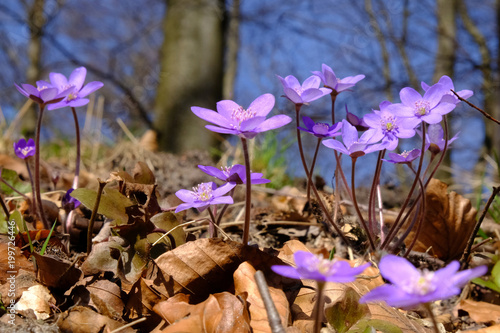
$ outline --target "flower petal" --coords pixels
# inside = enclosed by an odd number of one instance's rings
[[[327,147],[335,150],[345,154],[349,155],[349,153],[348,151],[342,143],[334,139],[330,139],[322,141],[322,144]]]
[[[400,96],[401,102],[406,106],[410,106],[408,107],[414,108],[415,103],[420,100],[422,100],[422,96],[414,89],[410,87],[404,87],[400,92]]]
[[[275,104],[275,97],[271,94],[267,93],[260,96],[255,99],[250,105],[248,109],[250,109],[255,112],[256,112],[256,116],[267,116],[269,113],[273,108]]]
[[[68,82],[66,77],[63,74],[59,73],[50,73],[49,76],[51,84],[58,88],[60,90],[66,89],[67,85],[68,87]]]
[[[222,100],[217,103],[216,106],[217,111],[220,115],[221,116],[228,119],[228,120],[232,118],[232,115],[234,111],[239,109],[241,107],[237,103],[231,100]]]
[[[220,126],[226,128],[230,128],[229,123],[230,120],[226,118],[220,114],[212,110],[206,109],[207,108],[195,107],[191,107],[191,111],[197,116],[202,119],[209,122]]]
[[[296,268],[290,266],[280,265],[275,265],[271,266],[271,268],[274,272],[283,276],[294,279],[301,279],[301,277],[297,271]]]
[[[286,125],[292,121],[292,120],[293,119],[286,115],[276,115],[270,118],[269,118],[260,124],[255,130],[257,132],[262,132],[274,129],[279,128]]]
[[[410,279],[416,280],[420,277],[420,273],[409,261],[404,258],[399,257],[394,255],[385,255],[381,260],[379,264],[379,268],[381,273],[384,278],[388,280],[395,285],[403,284]]]
[[[320,85],[321,81],[321,80],[318,76],[312,75],[305,80],[302,85],[302,89],[304,90],[312,88],[318,89]]]
[[[103,87],[104,84],[102,82],[98,81],[93,81],[88,83],[79,91],[78,96],[80,97],[84,97]]]
[[[82,87],[84,83],[86,77],[87,71],[85,67],[79,67],[74,70],[70,75],[68,82],[75,87],[77,91],[81,90]]]

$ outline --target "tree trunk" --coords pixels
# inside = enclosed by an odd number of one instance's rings
[[[214,142],[214,135],[208,130],[203,128],[207,123],[194,115],[190,109],[191,105],[215,109],[216,103],[220,100],[222,92],[223,44],[223,31],[222,27],[224,2],[220,0],[167,0],[167,9],[164,26],[164,40],[161,52],[161,71],[155,106],[155,129],[158,134],[158,141],[160,149],[174,152],[184,151],[190,149],[208,149]]]

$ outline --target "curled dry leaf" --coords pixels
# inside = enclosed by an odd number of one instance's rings
[[[459,258],[462,254],[472,233],[475,226],[477,210],[472,207],[470,200],[465,198],[453,191],[448,193],[447,189],[448,185],[437,179],[431,179],[426,191],[426,206],[425,219],[413,250],[423,252],[427,251],[432,246],[431,253],[445,261]],[[415,236],[415,232],[413,229],[405,241],[406,245],[410,244]]]
[[[227,292],[210,295],[204,302],[194,305],[188,304],[188,296],[179,294],[165,301],[158,303],[153,309],[168,322],[174,322],[170,326],[154,332],[170,333],[174,332],[207,333],[215,333],[250,332],[249,317],[248,313],[242,301],[235,296]]]
[[[254,277],[256,270],[247,262],[243,262],[234,273],[235,295],[242,295],[247,294],[246,299],[251,320],[250,325],[254,333],[262,332],[263,333],[272,332],[268,320],[267,312],[265,306],[261,297]],[[273,301],[280,316],[283,327],[287,326],[290,314],[288,301],[284,292],[280,289],[272,287],[269,287],[270,294]]]
[[[107,316],[111,318],[120,318],[123,313],[124,306],[121,295],[121,289],[117,284],[107,280],[98,280],[93,283],[87,287],[90,294],[91,301],[90,305],[95,307],[99,312],[101,314]]]
[[[83,275],[81,270],[77,268],[70,261],[46,255],[40,255],[35,252],[32,254],[36,260],[38,268],[37,275],[38,273],[38,278],[45,286],[54,287],[59,289],[66,290],[73,286]]]

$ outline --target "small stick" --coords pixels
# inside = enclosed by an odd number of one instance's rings
[[[500,121],[498,120],[497,120],[484,111],[473,104],[469,102],[461,97],[452,89],[450,89],[453,94],[461,101],[462,101],[466,103],[470,106],[482,113],[486,118],[500,125]]]
[[[100,202],[101,197],[103,190],[107,183],[102,181],[98,179],[99,184],[99,188],[97,194],[96,201],[94,205],[91,217],[89,222],[87,234],[87,254],[90,254],[92,245],[92,235],[94,223],[96,218],[98,209]]]
[[[255,273],[254,277],[260,294],[266,309],[267,314],[269,323],[272,333],[286,333],[286,330],[283,328],[279,314],[271,297],[263,272],[259,270]]]
[[[500,186],[498,187],[493,187],[493,191],[488,200],[479,219],[478,220],[472,233],[469,239],[467,244],[466,249],[460,260],[462,264],[462,269],[466,269],[468,266],[468,260],[471,253],[474,240],[486,215],[488,211],[489,207],[498,193],[500,193]]]

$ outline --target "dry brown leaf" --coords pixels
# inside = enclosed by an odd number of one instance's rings
[[[106,316],[101,315],[91,310],[90,308],[82,306],[74,306],[69,310],[59,315],[56,323],[62,332],[83,333],[93,333],[108,332],[119,328],[125,325]],[[122,333],[132,333],[136,331],[132,328],[129,327],[119,331]]]
[[[120,318],[123,313],[124,306],[121,295],[121,289],[117,284],[112,282],[108,280],[97,280],[97,281],[86,287],[90,293],[90,297],[92,302],[88,305],[91,305],[98,309],[100,314],[107,316],[111,318]]]
[[[436,179],[431,179],[426,191],[426,211],[423,225],[414,248],[415,251],[425,252],[432,246],[431,253],[443,260],[447,261],[461,256],[466,246],[468,240],[475,226],[477,210],[472,207],[470,200],[465,198],[453,191],[448,193],[447,189],[448,185]],[[414,237],[415,233],[413,230],[405,241],[407,247]]]
[[[45,285],[50,287],[54,287],[59,289],[66,290],[73,286],[83,275],[82,271],[69,261],[46,255],[40,255],[35,252],[31,254],[36,260],[38,268],[37,275],[38,279]]]
[[[29,261],[26,257],[22,255],[20,248],[7,243],[0,243],[0,284],[7,282],[7,278],[11,278],[17,276],[20,269],[28,271],[34,272],[34,268],[33,263]],[[13,252],[15,253],[8,253]]]
[[[500,323],[500,306],[494,304],[483,302],[478,302],[470,300],[462,300],[457,308],[468,312],[470,317],[477,323]]]
[[[270,285],[279,287],[283,284],[288,285],[297,284],[294,280],[282,277],[271,271],[270,265],[282,265],[283,261],[258,249],[235,242],[211,238],[213,239],[199,239],[185,244],[161,255],[154,261],[163,273],[164,279],[162,283],[165,287],[164,291],[167,298],[180,292],[190,294],[193,302],[198,302],[206,298],[210,294],[230,290],[233,285],[233,273],[243,261],[248,261],[254,268],[264,271]]]
[[[254,278],[256,271],[248,262],[243,262],[234,273],[235,295],[241,295],[246,294],[248,295],[246,300],[249,305],[248,308],[251,320],[250,325],[254,333],[263,332],[271,332],[271,331],[266,310]],[[290,313],[289,308],[289,303],[283,290],[273,287],[269,287],[270,294],[273,301],[280,316],[281,322],[284,327],[288,326],[288,321]]]
[[[188,296],[179,294],[165,301],[159,303],[154,307],[154,311],[167,321],[173,323],[169,326],[161,330],[162,333],[185,332],[196,333],[213,333],[250,332],[249,318],[248,313],[242,302],[235,296],[226,292],[211,295],[203,302],[195,305],[187,304]]]
[[[23,292],[21,297],[15,305],[14,309],[19,313],[26,316],[31,311],[33,311],[37,319],[45,320],[49,318],[51,313],[51,304],[55,304],[55,300],[48,289],[44,286],[37,284],[35,284],[27,290]]]

